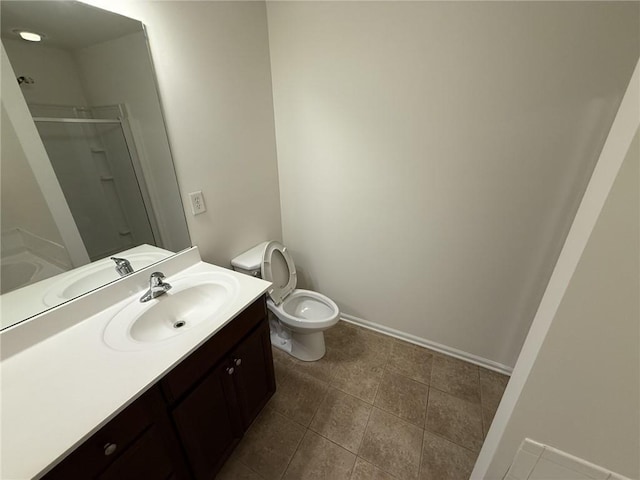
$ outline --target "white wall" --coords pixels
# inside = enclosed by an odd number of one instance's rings
[[[86,105],[85,93],[83,89],[77,63],[71,54],[66,50],[41,44],[3,38],[2,41],[9,56],[16,75],[30,77],[36,82],[30,85],[22,84],[21,90],[28,104],[80,105]]]
[[[502,479],[520,442],[526,437],[545,443],[632,478],[640,478],[639,452],[640,398],[640,297],[640,131],[636,131],[635,137],[604,206],[552,323],[490,463],[484,479]]]
[[[140,32],[75,51],[74,56],[77,62],[85,87],[88,103],[93,106],[113,105],[125,103],[128,110],[130,124],[135,136],[136,145],[162,236],[162,247],[176,252],[190,245],[180,195],[175,179],[174,169],[156,90],[149,87],[156,83],[144,32]]]
[[[90,0],[91,4],[140,20],[146,25],[180,189],[182,193],[192,243],[199,246],[203,260],[227,266],[232,257],[264,240],[281,238],[281,229],[268,40],[265,5],[261,2],[216,2],[146,1],[134,2],[106,0]],[[197,190],[203,191],[208,212],[197,216],[191,216],[187,193]]]
[[[431,341],[499,366],[513,367],[638,55],[638,4],[571,2],[267,2],[284,241],[290,247],[307,285],[334,298],[344,313]]]

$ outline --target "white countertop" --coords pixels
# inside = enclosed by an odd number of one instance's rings
[[[4,480],[20,480],[40,477],[86,439],[112,418],[266,291],[270,283],[202,262],[199,262],[171,276],[167,275],[166,281],[171,282],[171,278],[193,273],[223,271],[238,277],[239,292],[227,307],[213,318],[175,337],[170,341],[143,350],[126,352],[113,350],[104,343],[103,330],[112,317],[128,303],[138,298],[145,285],[103,310],[70,326],[66,324],[59,331],[34,340],[35,345],[15,347],[8,358],[4,358],[0,367],[2,388],[1,401],[1,456],[0,477]],[[91,295],[101,295],[100,302],[116,287],[106,286],[85,296],[82,301],[88,306]],[[29,330],[15,330],[32,322],[48,322],[46,313],[14,328],[13,332],[23,336],[30,335]],[[128,282],[146,282],[149,273],[143,271],[126,278]],[[168,259],[162,264],[157,264],[154,270],[167,270],[172,259]],[[5,334],[3,349],[14,338]],[[73,308],[73,301],[55,309]],[[58,311],[59,318],[63,317],[64,312]],[[33,332],[37,325],[30,325]]]
[[[107,264],[110,276],[104,279],[104,284],[119,279],[114,262],[109,257],[78,267],[74,269],[0,295],[0,328],[6,328],[69,300],[64,298],[55,298],[50,292],[58,285],[62,285],[69,280],[77,277],[85,272],[97,269]],[[133,268],[138,269],[174,255],[174,252],[150,245],[145,244],[123,251],[111,256],[130,258],[134,264],[137,257],[145,258],[145,263],[139,263]]]

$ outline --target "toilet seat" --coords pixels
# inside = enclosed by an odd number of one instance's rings
[[[264,248],[261,270],[262,278],[272,282],[272,286],[267,291],[268,296],[267,307],[283,322],[290,328],[307,331],[318,331],[328,328],[336,323],[339,315],[339,310],[335,302],[320,293],[308,290],[296,289],[297,277],[293,258],[285,246],[276,241],[271,241]]]
[[[261,267],[261,277],[266,280],[272,282],[272,284],[267,293],[275,305],[280,305],[289,294],[294,291],[297,284],[297,276],[294,262],[292,257],[285,246],[276,241],[270,241],[265,247]]]
[[[337,305],[329,298],[317,292],[296,288],[297,282],[296,268],[291,255],[285,246],[278,242],[273,241],[254,247],[256,255],[262,249],[262,258],[260,264],[260,270],[262,278],[273,283],[267,291],[267,309],[275,318],[270,320],[272,345],[303,361],[316,361],[323,357],[326,351],[323,332],[338,322],[340,313]],[[257,262],[246,265],[236,258],[234,266],[254,272],[258,267]],[[252,250],[251,255],[255,255]]]
[[[321,331],[332,326],[337,322],[339,314],[339,310],[336,304],[329,298],[317,292],[300,289],[295,289],[279,306],[269,299],[267,303],[268,308],[286,325],[299,331]]]

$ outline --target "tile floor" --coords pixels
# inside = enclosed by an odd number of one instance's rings
[[[251,427],[217,478],[221,480],[308,480],[315,479],[338,480],[467,480],[507,382],[508,377],[462,361],[346,323],[342,321],[325,333],[327,353],[321,361],[308,363],[299,361],[278,350],[273,349],[277,383],[277,392]]]

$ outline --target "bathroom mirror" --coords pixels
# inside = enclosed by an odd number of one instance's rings
[[[1,143],[1,277],[2,329],[119,278],[110,256],[124,256],[137,271],[191,245],[165,127],[144,26],[138,21],[74,1],[19,1],[3,0],[0,4],[1,37],[3,45]]]

